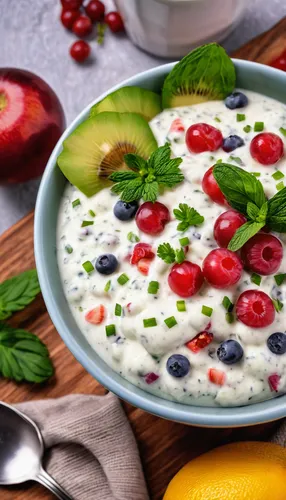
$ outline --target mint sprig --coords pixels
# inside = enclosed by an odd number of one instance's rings
[[[177,220],[182,221],[178,224],[177,229],[179,231],[185,231],[191,226],[199,225],[203,223],[204,221],[204,217],[199,214],[194,208],[189,206],[186,204],[179,203],[179,209],[174,209],[173,212]]]
[[[176,263],[181,264],[185,259],[185,254],[183,249],[182,248],[178,249],[173,249],[169,243],[163,243],[159,245],[157,252],[158,257],[168,264]]]
[[[40,292],[40,288],[36,270],[32,269],[9,279],[0,284],[0,320],[4,320],[10,317],[15,312],[23,309],[35,299],[36,295]]]
[[[125,155],[124,159],[127,166],[131,170],[126,170],[115,172],[108,177],[116,184],[112,188],[113,193],[120,194],[121,201],[129,202],[143,198],[144,201],[148,201],[155,202],[159,194],[160,187],[172,188],[177,184],[183,181],[184,177],[178,166],[182,163],[182,158],[171,158],[171,151],[170,144],[166,143],[165,145],[158,148],[150,157],[147,161],[138,155],[132,153]]]

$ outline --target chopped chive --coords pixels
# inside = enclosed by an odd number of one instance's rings
[[[276,180],[280,180],[280,179],[284,178],[284,174],[280,171],[279,170],[275,172],[272,175],[273,179]]]
[[[79,201],[81,200],[77,199],[72,202],[72,207],[74,208],[82,203]]]
[[[106,325],[105,330],[106,331],[106,335],[107,337],[112,336],[116,334],[116,328],[114,324],[109,324],[111,325]]]
[[[237,113],[236,118],[237,122],[239,122],[244,121],[246,117],[245,114],[243,114]]]
[[[177,322],[174,316],[172,316],[170,317],[165,319],[164,321],[168,328],[170,329],[176,325],[177,323]]]
[[[259,172],[252,172],[250,173],[256,177],[260,177],[261,175],[261,173]]]
[[[283,308],[284,304],[278,299],[272,299],[272,301],[276,311],[277,312],[279,313]]]
[[[95,217],[95,215],[96,215],[94,211],[90,209],[89,212],[88,212],[91,217]]]
[[[224,296],[223,301],[222,299],[222,304],[224,308],[225,308],[227,312],[231,312],[232,311],[234,306],[233,304],[229,298],[230,297]]]
[[[222,163],[222,159],[219,159],[215,162],[218,163]]]
[[[280,127],[279,130],[282,135],[286,137],[286,128]]]
[[[87,273],[91,273],[94,269],[94,268],[93,264],[89,261],[87,261],[83,263],[82,266],[85,270]]]
[[[211,317],[213,310],[213,309],[207,306],[203,305],[201,310],[202,314],[203,314],[208,317]]]
[[[115,308],[115,315],[117,316],[121,316],[122,314],[122,306],[120,304],[116,303]]]
[[[67,244],[65,247],[66,252],[69,254],[71,254],[73,251],[73,247],[72,249],[71,245]]]
[[[84,227],[89,226],[94,224],[94,221],[82,221],[81,227]]]
[[[186,304],[184,300],[179,300],[176,302],[177,310],[180,312],[185,312],[186,310]]]
[[[253,128],[249,125],[247,125],[242,129],[247,133],[249,133],[252,129]]]
[[[234,317],[233,313],[229,312],[228,311],[225,315],[226,321],[230,324],[234,322]]]
[[[210,157],[211,162],[212,161],[216,159],[215,158],[212,154]]]
[[[151,281],[149,284],[148,289],[148,293],[151,294],[157,294],[158,291],[160,286],[158,281]]]
[[[78,310],[81,312],[83,312],[83,310],[82,306],[79,306]]]
[[[286,277],[286,274],[284,273],[280,273],[282,274],[278,274],[274,276],[275,281],[278,286],[281,286],[283,283]]]
[[[108,280],[104,288],[104,291],[107,292],[110,290],[111,284],[111,280]]]
[[[118,283],[123,286],[124,285],[129,281],[129,277],[124,273],[120,275],[117,280]]]
[[[251,282],[257,285],[258,286],[260,286],[261,282],[261,276],[255,273],[254,272],[251,276]]]
[[[127,238],[130,242],[134,243],[135,242],[139,242],[140,240],[140,239],[137,235],[132,232],[129,232],[127,236]]]
[[[260,132],[264,130],[264,122],[255,122],[254,127],[254,131],[256,132]]]
[[[184,237],[184,238],[179,239],[179,242],[182,247],[189,245],[190,241],[188,237]]]
[[[215,121],[220,123],[221,121],[221,119],[219,117],[215,117],[214,119]]]
[[[240,157],[232,156],[230,156],[229,159],[230,161],[234,161],[235,162],[239,165],[243,165],[243,163]]]
[[[156,318],[149,318],[147,319],[143,319],[143,324],[145,328],[157,326],[157,323]]]
[[[277,191],[278,191],[282,190],[285,186],[284,187],[284,182],[283,181],[279,182],[276,186]]]

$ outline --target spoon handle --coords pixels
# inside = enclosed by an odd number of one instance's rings
[[[73,500],[73,499],[53,478],[43,469],[41,469],[35,478],[35,480],[44,486],[52,492],[55,496],[61,500]]]

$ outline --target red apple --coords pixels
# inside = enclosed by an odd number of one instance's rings
[[[0,184],[23,182],[42,174],[51,153],[65,127],[65,120],[62,107],[55,93],[42,79],[30,72],[24,70],[8,68],[0,68]]]

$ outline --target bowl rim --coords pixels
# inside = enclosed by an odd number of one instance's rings
[[[57,143],[47,164],[38,192],[35,211],[34,236],[34,247],[36,266],[43,297],[50,317],[56,329],[67,347],[82,366],[102,385],[122,399],[134,406],[160,417],[173,421],[204,427],[232,427],[252,425],[269,422],[286,416],[286,395],[250,405],[237,407],[216,407],[187,405],[173,401],[167,400],[149,393],[129,382],[122,384],[118,382],[98,367],[76,340],[69,330],[55,300],[46,261],[42,250],[43,246],[41,226],[42,212],[47,209],[44,204],[44,194],[49,186],[49,181],[56,163],[57,157],[61,149],[62,143],[85,117],[92,106],[117,89],[129,85],[136,85],[137,80],[142,77],[146,79],[159,77],[170,71],[177,62],[171,62],[141,72],[121,82],[105,92],[95,99],[82,110],[67,128]],[[281,77],[281,71],[259,63],[248,61],[233,59],[236,67],[247,69],[254,66],[258,71]],[[136,393],[131,389],[136,387]]]

